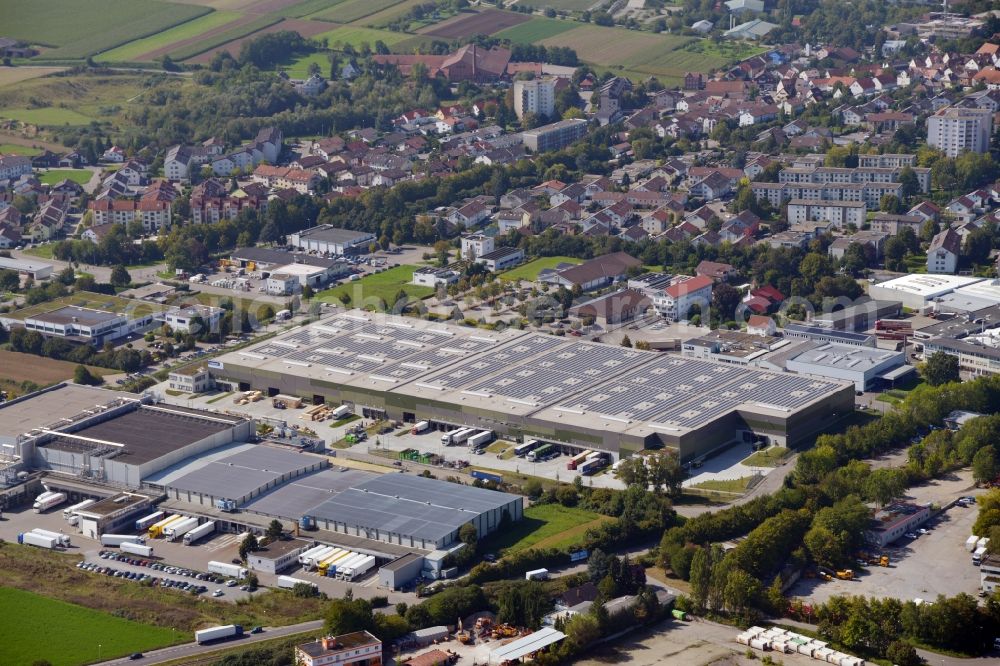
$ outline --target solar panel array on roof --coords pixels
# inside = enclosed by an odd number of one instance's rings
[[[464,363],[459,363],[447,371],[424,379],[426,383],[447,388],[458,388],[467,387],[487,376],[505,368],[514,367],[532,356],[559,346],[561,341],[551,336],[536,335],[514,341],[489,354],[481,355]]]
[[[686,358],[662,357],[617,379],[606,382],[558,407],[565,410],[591,412],[629,420],[648,420],[652,422],[691,428],[723,415],[744,403],[753,402],[759,405],[789,411],[802,406],[835,387],[832,383],[794,375],[769,373]]]

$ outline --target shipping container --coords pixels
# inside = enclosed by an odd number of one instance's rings
[[[209,561],[207,567],[208,572],[215,573],[233,578],[240,579],[245,578],[247,574],[247,569],[238,565],[214,561]]]
[[[65,534],[48,530],[36,528],[32,530],[32,532],[39,535],[55,539],[60,546],[67,547],[71,545],[71,541],[70,536]]]
[[[415,424],[411,429],[411,434],[415,435],[421,433],[425,431],[429,428],[430,424],[428,421],[420,421]]]
[[[143,543],[143,537],[136,535],[110,534],[100,534],[100,541],[103,546],[119,546],[123,543],[127,542],[136,543]]]
[[[67,497],[64,493],[53,493],[39,500],[37,498],[33,505],[33,510],[37,513],[42,513],[61,504],[66,501]]]
[[[197,631],[195,633],[195,638],[197,643],[202,644],[211,641],[240,636],[244,633],[241,625],[225,625]]]
[[[215,532],[216,524],[214,521],[209,521],[192,529],[183,535],[183,541],[184,545],[190,545],[202,538]]]
[[[71,506],[63,510],[63,517],[67,520],[76,514],[76,512],[96,503],[96,500],[88,499]]]
[[[174,541],[193,529],[198,526],[199,519],[195,517],[191,517],[184,520],[173,523],[164,528],[163,534],[169,541]]]
[[[318,585],[312,582],[287,576],[283,576],[278,576],[277,582],[279,588],[290,589],[294,588],[298,584],[306,584],[318,590]]]
[[[515,447],[514,452],[517,457],[523,457],[540,445],[539,440],[531,439]]]
[[[28,545],[49,549],[54,549],[59,545],[57,539],[41,535],[36,533],[29,532],[18,535],[18,543]]]
[[[140,531],[147,530],[150,526],[163,519],[165,515],[163,511],[157,511],[137,520],[135,523],[135,530]]]
[[[153,556],[153,547],[131,542],[124,542],[119,545],[122,552],[138,555],[149,558]]]

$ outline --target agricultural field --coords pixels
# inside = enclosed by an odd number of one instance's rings
[[[23,383],[28,382],[40,386],[47,386],[58,382],[72,379],[77,364],[71,362],[41,357],[30,354],[0,350],[0,388],[11,392],[15,395],[22,393],[19,389]],[[103,376],[116,373],[116,370],[88,366],[92,374]],[[1,659],[0,663],[8,663]]]
[[[43,173],[38,179],[44,184],[52,185],[68,179],[81,185],[87,184],[91,179],[93,175],[91,171],[84,169],[52,169]]]
[[[307,18],[323,21],[345,24],[367,17],[399,4],[402,0],[346,0],[329,8],[310,15]]]
[[[310,15],[324,10],[344,0],[303,0],[281,11],[283,15],[289,18],[304,18]]]
[[[560,263],[577,264],[581,263],[581,259],[565,256],[554,256],[552,257],[542,257],[502,273],[500,277],[504,279],[513,281],[516,280],[533,281],[537,279],[539,273],[543,270],[557,267]]]
[[[153,649],[171,644],[178,634],[170,629],[142,624],[97,611],[15,589],[0,587],[0,613],[5,619],[5,639],[0,642],[0,662],[7,664],[28,664],[43,658],[55,666],[83,664],[104,659],[124,656],[134,652]]]
[[[274,16],[258,16],[246,15],[226,25],[218,27],[196,38],[184,41],[173,46],[168,54],[175,60],[184,60],[213,50],[234,41],[248,36],[280,22],[280,17]]]
[[[198,39],[209,32],[239,19],[242,15],[236,12],[216,11],[152,36],[137,40],[100,54],[96,59],[101,62],[119,62],[152,61],[161,56],[163,50],[176,48],[179,42]]]
[[[192,59],[192,62],[201,63],[210,62],[215,52],[222,50],[229,52],[233,57],[238,56],[242,45],[246,41],[264,34],[286,30],[298,32],[302,37],[311,38],[329,29],[329,25],[319,21],[311,21],[296,19],[284,19],[254,31],[232,41],[222,42],[210,47],[200,55]],[[265,22],[274,20],[268,17],[262,17]]]
[[[596,4],[593,0],[540,0],[538,7],[548,7],[558,11],[581,12],[588,10]]]
[[[9,154],[13,153],[18,155],[31,157],[42,154],[43,150],[37,148],[9,143],[0,143],[0,155]]]
[[[425,34],[446,39],[456,39],[483,34],[489,35],[527,22],[531,19],[526,15],[492,9],[488,9],[481,12],[463,12],[457,16],[437,24],[428,29],[420,30],[421,34]]]
[[[494,550],[513,553],[530,548],[559,548],[576,545],[581,542],[585,532],[610,518],[587,510],[555,504],[536,504],[525,509],[523,519],[513,524],[501,534],[491,535],[482,545],[483,551]]]
[[[66,68],[61,67],[0,67],[0,88],[32,79],[38,78],[66,70]]]
[[[212,11],[206,7],[152,0],[0,0],[0,16],[4,17],[3,35],[50,48],[40,55],[37,59],[78,59],[107,50],[137,39],[158,33]],[[115,17],[111,24],[107,17]]]
[[[494,36],[501,39],[507,39],[515,43],[534,44],[572,30],[582,27],[581,23],[538,17],[532,17],[528,22],[496,32]]]
[[[315,36],[316,40],[326,38],[331,48],[336,48],[340,45],[350,45],[356,48],[360,46],[364,41],[373,47],[376,41],[381,41],[390,47],[411,37],[405,33],[352,26],[343,26]],[[325,54],[314,54],[310,57],[320,56],[322,60],[328,63]]]
[[[415,6],[419,4],[423,4],[425,0],[403,0],[403,2],[389,7],[367,17],[364,23],[370,27],[381,28],[388,25],[411,10]]]
[[[672,36],[590,25],[583,25],[574,30],[541,40],[541,44],[548,46],[561,46],[575,49],[583,60],[599,66],[612,66],[621,65],[630,69],[641,63],[654,60],[672,52],[690,41],[690,38]]]
[[[341,295],[346,294],[350,297],[350,306],[355,308],[374,309],[381,309],[380,299],[391,307],[398,291],[403,290],[412,299],[421,299],[434,294],[432,287],[419,286],[410,284],[416,266],[403,265],[375,274],[371,274],[356,281],[349,281],[320,293],[315,297],[321,301],[339,303]]]

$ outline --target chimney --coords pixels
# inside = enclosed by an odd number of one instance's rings
[[[321,639],[321,643],[324,650],[331,650],[334,645],[334,640],[330,637],[324,637]]]

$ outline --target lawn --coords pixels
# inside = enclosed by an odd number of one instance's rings
[[[382,11],[401,2],[403,0],[347,0],[331,7],[305,17],[307,18],[345,24],[350,23]]]
[[[208,31],[240,18],[241,14],[236,12],[216,11],[187,22],[149,37],[133,41],[119,47],[100,54],[96,59],[103,62],[125,62],[136,61],[147,54],[180,41],[195,38]]]
[[[329,75],[330,65],[329,57],[327,53],[312,53],[298,58],[283,66],[283,69],[291,78],[304,79],[309,76],[309,68],[312,63],[316,63],[320,67],[321,75],[325,77]]]
[[[390,46],[410,38],[412,36],[404,33],[353,26],[344,26],[317,35],[314,39],[327,39],[331,48],[348,45],[357,48],[364,42],[368,43],[372,48],[376,41],[381,41]],[[324,54],[313,54],[322,56],[327,64],[324,73],[328,73],[329,66]]]
[[[754,467],[776,467],[784,462],[788,458],[790,451],[786,448],[778,446],[773,446],[766,449],[756,452],[741,462],[743,465]]]
[[[13,153],[18,155],[31,157],[32,156],[40,155],[43,151],[37,148],[19,145],[18,144],[0,143],[0,155]]]
[[[46,243],[32,248],[28,248],[23,251],[27,254],[41,258],[48,259],[52,259],[53,257],[54,243]]]
[[[26,109],[0,109],[0,118],[5,118],[42,126],[55,126],[70,125],[74,126],[87,125],[91,122],[92,118],[70,109],[53,107],[48,108]]]
[[[691,486],[691,488],[720,492],[738,494],[745,493],[751,480],[751,477],[742,477],[737,479],[713,480],[707,480]]]
[[[502,533],[497,533],[488,537],[482,545],[483,552],[502,550],[509,554],[534,547],[543,548],[560,548],[578,544],[587,530],[610,518],[596,513],[573,507],[568,507],[558,504],[541,504],[531,506],[525,510],[523,519],[515,523]]]
[[[0,0],[0,16],[4,17],[3,35],[9,37],[54,48],[43,53],[36,59],[78,59],[102,52],[137,39],[156,34],[210,12],[209,8],[185,4],[152,0]]]
[[[52,169],[43,173],[38,179],[44,184],[52,185],[68,179],[81,185],[87,184],[93,175],[91,171],[84,169]]]
[[[378,273],[369,275],[356,281],[350,281],[317,294],[316,298],[321,301],[332,302],[343,302],[339,299],[343,293],[350,296],[349,307],[380,310],[383,302],[392,306],[397,293],[402,289],[410,298],[421,299],[434,294],[432,287],[418,286],[410,284],[416,266],[403,265]]]
[[[0,664],[28,664],[43,658],[55,666],[68,666],[124,656],[134,652],[154,649],[187,639],[171,629],[143,624],[79,606],[11,588],[0,587],[0,616],[4,617],[4,640],[0,642]]]
[[[508,28],[494,34],[493,36],[500,39],[508,39],[512,42],[516,43],[533,44],[566,32],[582,27],[581,23],[538,17],[533,17],[530,21],[514,27]]]
[[[501,278],[513,281],[516,280],[533,281],[537,279],[538,275],[542,270],[555,267],[562,263],[578,264],[582,263],[580,259],[564,256],[554,256],[552,257],[542,257],[529,262],[501,274]]]

